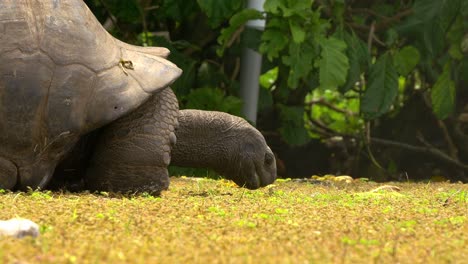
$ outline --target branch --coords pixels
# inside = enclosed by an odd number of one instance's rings
[[[350,12],[353,13],[362,13],[367,14],[372,16],[381,18],[385,19],[389,19],[389,18],[380,14],[379,14],[371,9],[365,8],[353,8],[355,9],[350,9]]]
[[[380,40],[374,33],[373,40],[381,46],[383,47],[387,47],[387,43],[386,45],[382,40]]]
[[[408,9],[403,11],[402,12],[397,14],[394,16],[387,19],[384,19],[383,22],[378,25],[377,24],[377,29],[386,29],[389,25],[399,21],[403,18],[413,14],[413,10],[412,9]]]
[[[322,98],[315,100],[311,100],[311,101],[305,104],[305,105],[310,106],[312,106],[316,104],[325,106],[336,112],[344,114],[350,116],[355,116],[356,114],[350,111],[347,111],[336,106],[328,102],[327,102]]]
[[[396,147],[419,153],[426,154],[445,162],[448,164],[453,165],[468,172],[468,165],[462,163],[452,158],[448,155],[441,151],[435,148],[431,147],[423,147],[415,146],[404,143],[383,139],[375,138],[371,138],[371,142],[376,144],[385,146]],[[468,177],[463,180],[468,181]]]
[[[245,26],[242,26],[238,28],[231,37],[227,44],[226,44],[225,48],[228,48],[232,46],[235,41],[239,39],[241,35],[245,28]]]
[[[368,38],[368,43],[367,41],[368,46],[368,50],[369,54],[372,54],[372,40],[373,40],[375,35],[374,35],[375,33],[376,25],[375,21],[373,21],[370,27]]]
[[[348,22],[347,25],[349,25],[351,28],[366,32],[368,32],[370,28],[371,27],[361,24],[360,24],[353,22]]]
[[[443,135],[448,147],[450,155],[453,159],[458,160],[458,150],[454,143],[446,126],[444,122],[436,117],[435,116],[431,110],[430,110],[436,121]],[[428,109],[432,109],[431,103],[429,97],[428,99],[427,93],[422,93],[420,94],[425,104]]]
[[[438,125],[440,128],[444,136],[446,142],[449,149],[450,156],[455,159],[458,159],[458,150],[453,141],[445,124],[442,120],[437,120]]]
[[[308,123],[313,131],[323,136],[324,137],[343,136],[346,136],[330,128],[325,124],[320,121],[313,118],[312,117],[310,111],[307,111],[306,110],[309,123]]]
[[[414,10],[410,9],[407,9],[391,17],[383,18],[381,22],[375,25],[375,31],[381,31],[385,30],[393,24],[393,23],[398,22],[402,19],[412,14]],[[363,31],[367,32],[372,28],[369,26],[358,24],[354,22],[349,22],[348,25],[349,25],[353,28]],[[381,17],[379,14],[377,17]]]
[[[309,120],[311,124],[319,129],[321,131],[316,131],[320,134],[328,136],[333,135],[338,135],[339,133],[330,128],[321,122],[317,120],[313,119],[309,117]]]
[[[395,141],[385,139],[375,138],[369,137],[368,140],[373,144],[390,147],[395,147],[418,153],[425,154],[444,162],[447,164],[452,165],[467,172],[468,172],[468,165],[461,162],[451,157],[445,153],[440,150],[429,145],[424,146],[426,147],[417,146]],[[317,120],[309,119],[310,123],[314,125],[318,129],[315,129],[317,133],[326,136],[330,137],[335,136],[340,136],[344,138],[353,138],[356,140],[362,140],[362,138],[355,136],[347,135],[337,132],[318,121]],[[468,182],[468,177],[464,177],[462,181]]]
[[[151,11],[159,9],[161,7],[159,5],[155,5],[153,6],[149,6],[143,9],[146,11]]]
[[[236,58],[235,61],[235,67],[231,75],[231,80],[234,81],[237,77],[239,75],[241,62],[240,63],[240,58]]]

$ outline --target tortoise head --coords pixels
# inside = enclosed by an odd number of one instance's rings
[[[276,162],[274,154],[266,142],[262,134],[255,128],[248,123],[241,131],[237,141],[237,150],[231,153],[232,156],[230,164],[230,168],[223,171],[226,178],[233,180],[238,185],[250,189],[257,189],[268,185],[274,182],[277,176]]]
[[[272,183],[276,178],[276,165],[275,158],[264,137],[258,130],[242,118],[218,111],[208,111],[189,109],[179,110],[179,125],[175,133],[177,141],[171,152],[171,164],[176,166],[214,169],[219,174],[226,178],[234,181],[237,185],[251,189],[256,189]]]
[[[239,146],[239,150],[234,160],[238,159],[238,170],[232,170],[226,173],[227,177],[234,181],[238,185],[252,190],[255,189],[266,186],[272,183],[276,180],[276,162],[274,154],[268,146],[262,134],[258,130],[253,127],[248,128],[245,135],[243,135],[243,139]]]

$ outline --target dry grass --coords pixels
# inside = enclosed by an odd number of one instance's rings
[[[449,263],[466,262],[468,258],[468,187],[460,184],[395,184],[402,190],[387,188],[377,192],[368,192],[379,185],[355,181],[348,183],[335,183],[328,185],[282,181],[256,192],[234,187],[230,182],[224,181],[173,178],[170,190],[158,198],[143,195],[125,198],[114,195],[73,194],[44,192],[20,193],[7,193],[0,195],[0,220],[18,216],[31,219],[41,225],[41,236],[36,239],[29,238],[20,240],[5,237],[0,240],[0,259],[5,263],[307,263],[313,262],[326,263]]]

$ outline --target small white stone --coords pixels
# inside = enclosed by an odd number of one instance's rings
[[[27,236],[37,237],[39,234],[39,226],[35,223],[27,219],[18,218],[14,218],[9,220],[4,221],[0,221],[0,235],[8,236],[12,236],[17,238],[21,238]]]

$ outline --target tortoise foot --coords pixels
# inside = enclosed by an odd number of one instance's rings
[[[97,191],[106,191],[126,193],[141,193],[145,192],[154,195],[160,195],[161,191],[168,189],[169,181],[168,171],[166,167],[165,168],[150,166],[134,166],[127,164],[114,164],[110,167],[104,166],[93,166],[89,168],[85,178],[86,185],[90,190]]]

